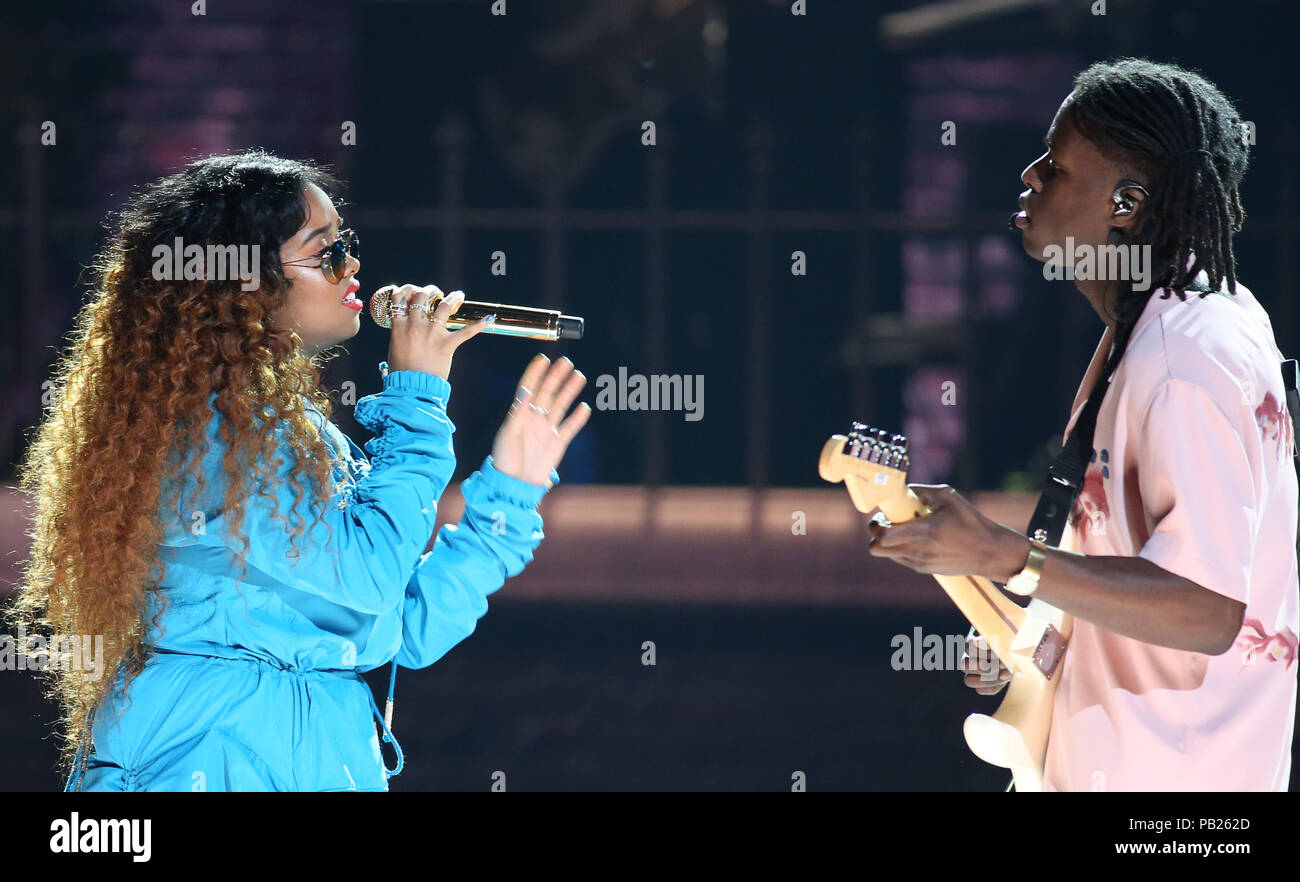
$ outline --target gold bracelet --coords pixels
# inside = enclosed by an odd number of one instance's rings
[[[1042,567],[1046,559],[1047,545],[1039,540],[1033,538],[1026,565],[1023,569],[1008,580],[1005,587],[1010,591],[1021,596],[1031,596],[1037,590],[1041,574]]]

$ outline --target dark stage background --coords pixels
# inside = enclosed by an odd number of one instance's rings
[[[477,298],[558,308],[587,317],[587,338],[561,346],[483,337],[457,354],[451,402],[461,481],[482,462],[523,365],[536,350],[572,357],[589,378],[628,371],[705,377],[704,419],[688,421],[681,412],[597,411],[559,469],[563,480],[544,505],[548,536],[535,565],[497,594],[477,633],[430,669],[399,674],[396,731],[408,757],[394,790],[487,789],[493,770],[506,771],[511,789],[789,789],[794,770],[807,772],[809,789],[999,790],[1007,777],[969,756],[959,733],[964,714],[997,705],[964,689],[956,672],[896,672],[889,665],[892,635],[966,631],[934,581],[866,558],[863,533],[842,491],[818,480],[815,462],[823,440],[857,418],[909,434],[916,481],[950,483],[1020,530],[1103,326],[1072,284],[1048,282],[1004,224],[1074,73],[1098,59],[1135,54],[1200,69],[1232,98],[1258,134],[1241,197],[1249,216],[1235,243],[1239,276],[1269,311],[1283,352],[1300,352],[1295,279],[1297,117],[1288,71],[1296,16],[1291,2],[1114,2],[1099,16],[1082,0],[1028,0],[964,19],[950,3],[808,1],[806,16],[763,0],[510,1],[504,17],[474,0],[217,2],[197,17],[187,3],[110,0],[7,5],[0,13],[0,239],[0,295],[10,310],[0,343],[0,480],[7,488],[40,408],[54,353],[86,294],[77,277],[101,243],[101,221],[137,188],[199,156],[253,147],[330,163],[349,184],[341,214],[361,234],[364,294],[391,280],[433,284]],[[49,706],[29,673],[0,671],[0,789],[55,790]],[[348,399],[376,392],[388,337],[368,322],[327,370],[340,428],[363,443]],[[0,594],[26,552],[22,500],[8,490],[0,517]],[[789,532],[793,512],[810,512],[806,537]],[[957,144],[940,143],[942,121],[957,122]],[[657,644],[658,665],[640,664],[644,640]],[[57,145],[40,144],[43,122],[57,123]],[[906,16],[921,6],[946,13],[934,20]],[[368,675],[381,701],[388,669]],[[492,274],[494,253],[508,256],[506,276]],[[642,144],[644,121],[655,122],[656,144]],[[804,253],[806,274],[791,274],[793,252]],[[953,406],[937,392],[948,381],[958,392]],[[356,145],[341,142],[345,123],[355,123]]]

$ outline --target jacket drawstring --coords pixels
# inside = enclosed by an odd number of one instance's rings
[[[380,757],[387,778],[392,778],[401,772],[404,766],[404,756],[399,743],[391,731],[391,724],[393,716],[396,672],[397,662],[393,660],[388,693],[384,714],[380,712],[372,690],[367,686],[366,691],[375,717],[382,729],[383,736],[382,740],[392,745],[397,759],[396,765],[391,771]]]

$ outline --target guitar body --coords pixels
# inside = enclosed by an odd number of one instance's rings
[[[988,763],[1009,769],[1013,775],[1016,792],[1042,792],[1043,774],[1056,690],[1063,658],[1058,660],[1053,676],[1047,677],[1034,664],[1022,665],[1019,670],[998,654],[1013,673],[1003,700],[994,715],[972,714],[964,721],[963,733],[968,746],[976,756]],[[1025,626],[1015,640],[1023,644],[1030,642],[1034,633],[1045,633],[1044,621],[1055,621],[1063,644],[1068,643],[1072,629],[1072,617],[1045,603],[1032,600],[1026,611]]]
[[[968,746],[982,761],[1011,770],[1017,792],[1040,792],[1056,687],[1072,627],[1072,617],[1038,600],[1022,608],[1005,595],[993,582],[980,576],[935,576],[936,580],[1012,674],[1003,702],[994,715],[971,714],[962,727]],[[820,477],[832,483],[843,481],[856,508],[867,515],[879,509],[895,524],[928,514],[928,506],[906,486],[906,438],[856,423],[849,436],[835,435],[825,443],[819,463]]]

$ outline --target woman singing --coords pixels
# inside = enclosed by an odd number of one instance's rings
[[[585,403],[565,417],[586,381],[568,360],[533,359],[484,464],[462,484],[466,505],[461,523],[439,531],[427,555],[440,497],[454,470],[448,375],[455,350],[486,327],[491,317],[454,332],[445,327],[465,296],[451,293],[427,315],[437,288],[405,286],[397,293],[382,390],[356,403],[355,419],[376,434],[362,451],[331,422],[331,401],[319,385],[320,354],[359,332],[356,236],[345,230],[330,198],[339,182],[313,165],[253,152],[200,160],[149,188],[122,214],[117,231],[96,262],[93,295],[81,311],[74,340],[55,373],[53,401],[20,467],[21,486],[34,498],[33,546],[11,617],[16,626],[49,639],[45,668],[62,713],[65,790],[388,790],[387,778],[401,770],[402,753],[361,674],[389,662],[411,668],[427,667],[472,632],[490,594],[523,569],[543,536],[537,505],[558,477],[553,470],[591,413]],[[190,253],[212,255],[231,245],[253,256],[240,273],[191,272]],[[76,665],[70,648],[85,635],[103,636],[102,663]],[[377,727],[396,752],[395,768],[384,765]],[[171,249],[185,249],[185,273],[174,273]]]

